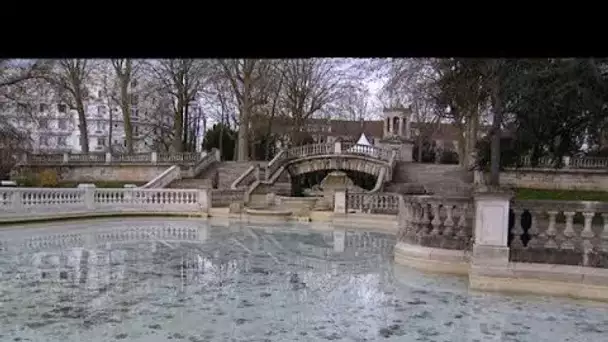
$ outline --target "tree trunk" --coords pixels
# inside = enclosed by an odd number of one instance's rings
[[[249,114],[250,107],[249,90],[248,79],[245,82],[244,98],[240,114],[240,119],[238,136],[237,151],[237,161],[248,161],[249,149]]]
[[[79,122],[80,138],[81,149],[83,153],[88,154],[89,152],[89,140],[87,122],[85,113],[84,106],[79,88],[77,88],[76,97],[76,109],[78,113]]]
[[[113,115],[111,106],[108,106],[109,110],[109,121],[108,146],[108,152],[111,153],[113,152],[112,144],[113,128]]]
[[[127,153],[132,154],[134,153],[133,134],[133,129],[131,119],[131,108],[130,97],[128,89],[130,80],[130,77],[125,75],[120,80],[120,89],[121,93],[120,97],[122,114],[123,114],[124,130]]]
[[[500,86],[498,78],[497,76],[496,78],[493,91],[493,99],[494,101],[492,130],[491,153],[490,183],[490,185],[499,186],[500,180],[500,140],[501,132],[502,110],[502,104],[499,92]]]
[[[183,104],[184,102],[182,96],[178,100],[177,109],[174,115],[174,122],[173,127],[174,133],[173,142],[172,146],[173,152],[183,152],[183,122],[184,114],[183,112],[184,108]]]
[[[423,140],[421,135],[419,133],[417,138],[418,142],[418,148],[417,155],[419,164],[420,163],[422,162],[423,148],[422,143],[423,145]]]

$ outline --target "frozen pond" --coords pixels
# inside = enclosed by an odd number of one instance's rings
[[[227,227],[215,227],[205,222],[181,219],[121,219],[63,223],[0,229],[0,341],[386,341],[608,341],[608,313],[606,305],[535,296],[523,297],[468,293],[465,278],[426,275],[392,264],[394,237],[386,234],[336,227],[332,230],[319,231],[302,224],[281,226],[237,224]]]

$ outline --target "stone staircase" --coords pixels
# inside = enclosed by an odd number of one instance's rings
[[[188,179],[183,179],[175,181],[168,186],[168,188],[183,188],[190,189],[211,188],[213,183],[213,179],[217,173],[218,181],[217,189],[229,189],[232,183],[251,166],[257,163],[266,163],[264,162],[248,161],[246,162],[224,161],[222,162],[218,162],[211,166],[196,178]]]
[[[427,193],[452,196],[465,196],[469,194],[471,190],[471,184],[464,181],[466,175],[459,165],[433,164],[429,164],[405,162],[400,162],[396,164],[393,174],[393,181],[385,187],[385,191],[389,192],[408,193],[420,193],[423,186]]]

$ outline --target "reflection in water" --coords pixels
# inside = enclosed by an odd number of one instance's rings
[[[575,336],[577,341],[598,341],[608,328],[602,310],[566,301],[532,299],[468,294],[463,279],[425,275],[391,265],[395,237],[379,233],[355,231],[341,228],[325,232],[289,227],[277,228],[246,226],[210,227],[205,223],[187,220],[122,220],[97,222],[91,228],[75,225],[44,230],[24,229],[0,232],[0,311],[0,341],[28,338],[33,341],[164,341],[169,340],[202,341],[239,341],[396,340],[457,341],[488,340],[553,341]]]

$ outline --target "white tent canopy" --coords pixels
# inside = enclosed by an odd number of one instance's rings
[[[369,141],[365,135],[366,134],[362,133],[357,143],[348,149],[348,152],[353,153],[371,155],[375,155],[374,150],[365,147],[367,147],[367,146],[371,147],[373,146]]]

